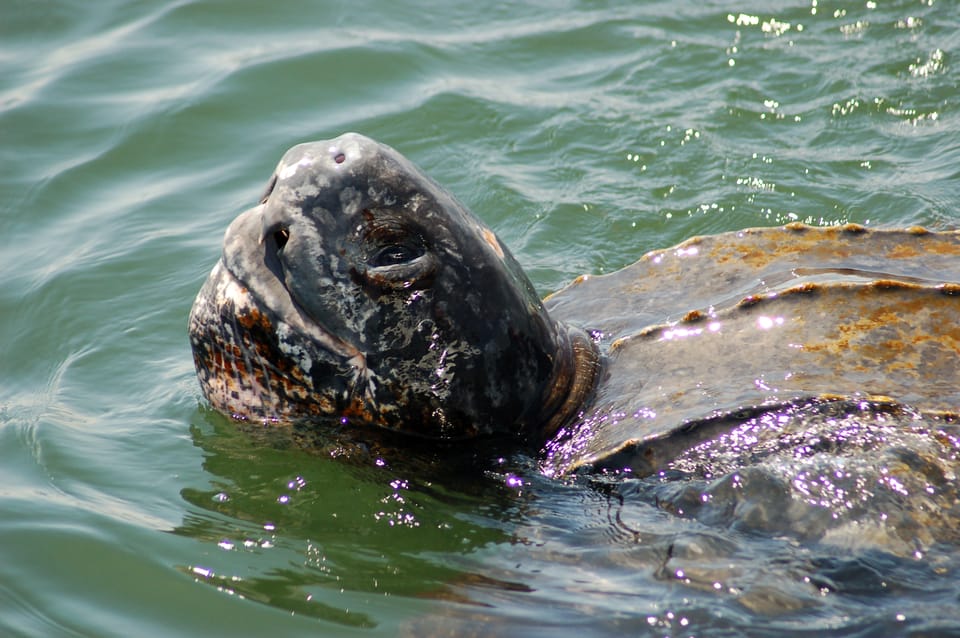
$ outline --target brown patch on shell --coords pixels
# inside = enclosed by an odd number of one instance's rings
[[[821,289],[821,285],[813,282],[805,282],[805,283],[790,287],[782,292],[783,295],[808,295],[818,293]]]
[[[866,227],[859,224],[853,223],[847,223],[840,227],[843,232],[853,234],[858,234],[867,232]]]

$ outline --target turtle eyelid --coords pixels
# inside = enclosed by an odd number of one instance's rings
[[[422,256],[425,252],[423,245],[419,243],[415,245],[403,243],[399,244],[393,244],[385,246],[375,253],[370,260],[370,265],[377,268],[397,265],[413,261]]]

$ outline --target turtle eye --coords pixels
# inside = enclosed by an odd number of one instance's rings
[[[370,261],[370,265],[376,268],[391,266],[402,264],[412,261],[420,257],[424,254],[424,249],[420,246],[411,246],[403,244],[395,244],[381,248],[373,257]]]
[[[383,291],[395,289],[424,288],[432,282],[437,263],[426,232],[404,216],[393,210],[363,209],[361,223],[357,225],[358,261],[354,272],[363,279],[364,285]]]

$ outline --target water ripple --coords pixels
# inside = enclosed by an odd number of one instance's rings
[[[827,481],[782,450],[740,475],[731,448],[717,449],[711,478],[679,465],[661,480],[584,479],[561,484],[531,474],[529,459],[502,462],[523,489],[505,489],[502,479],[447,481],[387,467],[361,468],[256,442],[201,409],[184,329],[191,300],[219,251],[223,229],[238,212],[253,204],[281,153],[292,144],[353,129],[379,137],[416,161],[494,227],[545,293],[583,272],[608,272],[691,235],[792,221],[957,227],[957,22],[948,2],[864,2],[843,7],[809,2],[755,6],[664,0],[619,6],[594,1],[502,5],[325,1],[272,3],[183,0],[144,4],[117,0],[96,5],[12,0],[0,25],[0,219],[4,240],[0,294],[0,427],[4,489],[0,489],[3,631],[24,634],[185,634],[210,625],[225,633],[343,634],[358,624],[383,633],[626,634],[807,633],[949,632],[957,627],[955,534],[951,528],[953,479],[935,483],[947,449],[926,448],[902,433],[883,435],[900,445],[877,454],[888,465],[923,465],[935,494],[918,481],[875,483],[870,467]],[[871,488],[924,513],[931,525],[885,551],[889,528],[852,523],[856,491],[871,477]],[[816,501],[773,511],[756,503],[793,480]]]

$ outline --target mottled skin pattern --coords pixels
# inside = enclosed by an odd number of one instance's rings
[[[394,150],[360,135],[346,134],[334,140],[297,145],[283,156],[260,204],[239,216],[226,231],[223,254],[197,298],[190,317],[190,337],[201,387],[213,407],[238,419],[264,421],[330,420],[342,424],[367,424],[427,437],[452,439],[502,432],[538,440],[566,419],[592,385],[597,350],[582,331],[558,324],[547,315],[533,287],[505,246],[461,204]]]

